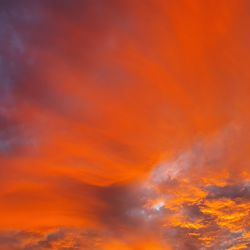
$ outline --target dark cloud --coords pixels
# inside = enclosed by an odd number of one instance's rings
[[[100,236],[95,232],[73,228],[60,228],[55,230],[49,229],[42,231],[32,232],[28,231],[2,231],[0,234],[0,248],[7,250],[41,250],[50,249],[71,250],[78,250],[82,249],[91,250],[101,250],[96,245],[96,241],[101,240]]]
[[[225,198],[232,199],[245,199],[250,200],[250,187],[249,183],[239,183],[239,184],[223,186],[224,187],[216,186],[210,186],[207,188],[209,192],[208,197],[208,198],[215,199]]]
[[[106,205],[106,209],[100,212],[100,218],[107,227],[114,232],[118,233],[119,229],[132,228],[140,227],[143,222],[141,218],[131,217],[129,213],[130,211],[139,207],[143,204],[142,198],[139,193],[135,192],[136,188],[132,192],[133,188],[131,186],[123,185],[113,185],[109,187],[101,188],[98,193],[103,201]]]
[[[34,147],[36,143],[36,141],[33,131],[34,133],[33,128],[29,127],[25,123],[21,123],[17,120],[10,114],[9,115],[8,110],[3,110],[2,113],[0,111],[0,155],[3,156],[13,155],[14,154],[23,152],[24,149],[28,147]]]

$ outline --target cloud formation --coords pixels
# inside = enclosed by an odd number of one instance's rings
[[[247,0],[195,1],[184,0],[178,1],[149,0],[137,1],[123,0],[47,1],[20,1],[13,0],[0,2],[0,217],[0,248],[8,250],[82,249],[87,250],[102,250],[231,249],[250,249],[250,236],[249,213],[250,208],[249,139],[249,73],[248,66],[250,61],[248,29],[250,21],[247,11],[249,4]]]

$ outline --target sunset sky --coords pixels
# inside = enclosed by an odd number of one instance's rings
[[[250,249],[250,34],[250,0],[0,0],[0,250],[233,250]]]

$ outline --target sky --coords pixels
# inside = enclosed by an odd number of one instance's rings
[[[250,101],[250,30],[249,0],[139,0],[2,0],[0,4],[0,250],[228,250],[250,249],[250,117],[249,113]]]

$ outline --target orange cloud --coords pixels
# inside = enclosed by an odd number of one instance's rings
[[[249,172],[249,72],[248,67],[250,59],[248,29],[250,21],[248,13],[248,1],[221,0],[208,2],[195,0],[167,1],[160,0],[138,1],[123,0],[91,1],[49,1],[1,2],[0,21],[0,141],[0,249],[80,249],[103,250],[220,249],[246,249],[250,247],[249,222],[250,179]]]

